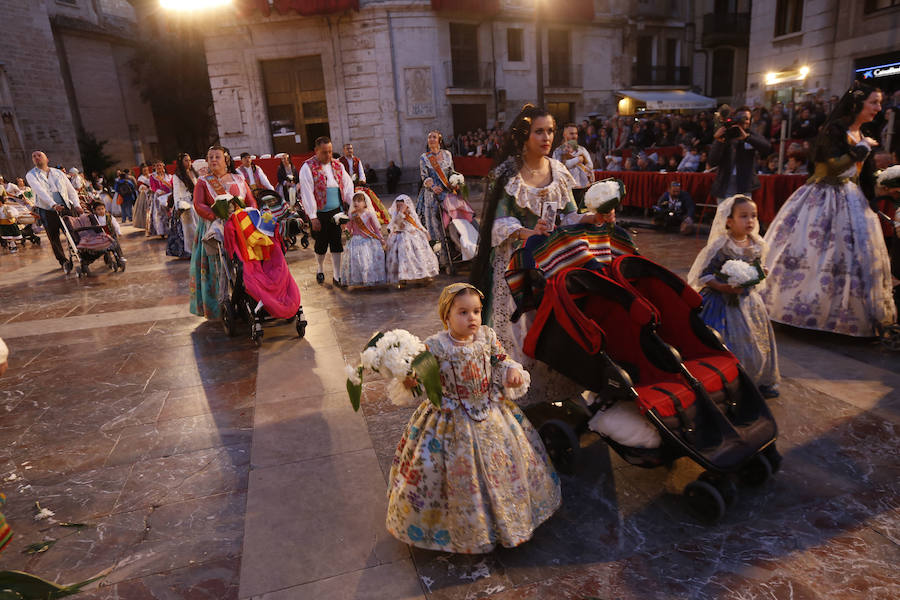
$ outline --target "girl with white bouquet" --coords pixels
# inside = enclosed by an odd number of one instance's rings
[[[393,399],[402,394],[397,387],[404,387],[424,397],[408,422],[393,459],[388,482],[387,531],[407,544],[433,550],[472,554],[489,552],[498,544],[511,548],[530,540],[536,528],[555,512],[562,502],[559,481],[538,434],[514,401],[528,390],[530,377],[520,364],[508,358],[492,328],[481,324],[482,293],[469,283],[454,283],[442,289],[437,308],[445,330],[426,339],[424,344],[404,330],[387,332],[361,354],[361,366],[348,369],[348,389],[357,407],[363,371],[371,365],[393,379],[389,389]],[[433,366],[414,369],[425,352]]]
[[[718,207],[707,244],[695,260],[688,276],[688,283],[702,294],[704,299],[701,315],[705,323],[718,331],[731,351],[735,354],[765,398],[778,397],[777,385],[780,378],[774,334],[766,307],[759,292],[766,276],[761,266],[767,249],[765,241],[760,237],[756,205],[749,196],[737,195],[724,200]]]

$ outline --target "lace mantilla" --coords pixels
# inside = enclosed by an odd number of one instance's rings
[[[540,188],[530,186],[524,182],[520,171],[510,178],[504,189],[514,199],[516,204],[521,208],[529,210],[534,214],[540,216],[542,204],[549,202],[555,203],[558,209],[562,210],[567,204],[569,200],[569,190],[576,186],[574,179],[563,164],[556,160],[549,158],[551,168],[552,180],[547,186]]]

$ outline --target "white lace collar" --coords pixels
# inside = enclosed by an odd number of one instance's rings
[[[564,209],[569,200],[569,190],[577,185],[563,163],[548,157],[550,162],[552,178],[549,184],[540,188],[530,186],[523,181],[520,171],[510,178],[505,187],[506,193],[513,197],[517,205],[521,208],[529,210],[534,214],[540,216],[542,205],[547,202],[555,204],[558,210]]]

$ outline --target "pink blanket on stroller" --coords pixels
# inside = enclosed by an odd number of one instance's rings
[[[92,219],[90,214],[85,214],[78,217],[67,217],[67,224],[70,228],[70,232],[77,240],[77,248],[80,250],[89,250],[102,251],[108,249],[115,241],[99,227],[95,219]],[[82,228],[91,228],[87,229],[78,230]]]
[[[474,211],[470,205],[462,198],[449,192],[444,194],[442,202],[442,219],[445,230],[452,220],[457,218],[470,222],[474,219]]]
[[[270,259],[262,261],[252,260],[243,262],[243,281],[246,292],[253,298],[262,302],[265,309],[271,317],[287,319],[296,315],[301,303],[300,291],[289,269],[281,248],[277,233],[275,243],[272,249]],[[227,254],[241,260],[241,254],[236,242],[234,227],[229,220],[224,227],[224,246]]]

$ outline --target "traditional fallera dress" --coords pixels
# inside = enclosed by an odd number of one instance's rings
[[[149,176],[141,174],[137,179],[138,183],[138,196],[133,208],[133,213],[132,224],[135,228],[144,229],[148,228],[149,198],[150,200],[150,180]]]
[[[432,240],[437,241],[443,240],[443,225],[441,211],[441,202],[451,189],[449,177],[454,171],[452,155],[448,150],[440,150],[436,153],[426,152],[421,155],[419,161],[420,176],[423,183],[417,200],[416,211],[427,230]],[[428,186],[423,184],[427,180],[443,189],[438,195]]]
[[[189,257],[191,253],[196,235],[198,218],[193,206],[192,192],[178,176],[174,175],[172,180],[174,204],[170,224],[169,240],[167,248],[167,254],[172,256]],[[195,187],[198,178],[192,171],[188,173]],[[178,251],[177,242],[172,238],[178,238],[180,233],[182,250]]]
[[[856,336],[872,336],[877,334],[877,328],[895,322],[897,317],[893,300],[889,257],[877,215],[870,209],[868,201],[858,184],[861,175],[871,175],[871,157],[867,161],[868,147],[862,143],[856,144],[847,131],[833,127],[829,132],[828,156],[822,156],[807,184],[796,190],[777,214],[765,236],[770,249],[764,264],[770,274],[763,296],[771,319],[792,326]]]
[[[389,475],[387,529],[399,540],[422,548],[459,553],[483,553],[491,551],[497,544],[514,547],[530,539],[535,529],[555,512],[561,503],[559,481],[537,433],[503,386],[508,368],[515,367],[522,371],[527,385],[528,375],[518,363],[507,358],[493,331],[483,325],[470,343],[459,345],[444,331],[428,338],[425,343],[429,351],[438,359],[443,395],[440,409],[425,399],[410,418],[397,449]]]
[[[217,195],[225,194],[241,198],[247,206],[256,207],[256,203],[249,188],[239,175],[226,174],[220,179],[213,175],[208,175],[200,178],[195,186],[193,197],[194,208],[199,217],[197,232],[191,255],[190,282],[190,310],[192,314],[212,319],[216,319],[221,317],[219,274],[221,267],[219,253],[210,251],[203,240],[216,217],[210,208]]]
[[[539,402],[552,402],[574,397],[583,391],[572,381],[544,364],[526,356],[521,348],[535,313],[527,313],[514,324],[509,320],[517,308],[504,277],[512,254],[524,243],[513,234],[520,228],[534,229],[545,205],[550,204],[560,218],[560,225],[575,224],[583,217],[578,213],[571,190],[576,185],[565,165],[550,158],[552,179],[546,187],[538,188],[527,185],[520,175],[514,159],[510,158],[495,169],[491,186],[500,186],[502,191],[488,192],[502,194],[497,207],[491,234],[491,286],[485,290],[484,318],[487,324],[493,327],[504,348],[532,374],[533,383],[528,393],[519,402],[525,406]]]
[[[168,201],[171,197],[172,191],[172,186],[171,175],[160,176],[155,173],[150,176],[150,189],[152,193],[149,200],[149,209],[148,218],[147,235],[154,235],[167,236],[169,228],[169,220]]]
[[[427,234],[416,213],[408,196],[402,195],[397,198],[390,208],[391,221],[388,227],[390,233],[387,242],[386,268],[388,281],[392,283],[425,279],[437,276],[439,272],[438,260],[428,242]],[[399,209],[400,199],[404,199],[410,211],[405,213]]]
[[[367,209],[351,214],[350,219],[346,226],[347,230],[351,235],[350,241],[346,244],[342,257],[340,279],[343,284],[349,286],[372,286],[386,284],[387,280],[385,262],[385,252],[382,245],[383,239],[378,219],[367,198]]]
[[[736,298],[731,298],[705,285],[714,279],[728,260],[740,260],[750,264],[764,260],[765,243],[756,233],[749,236],[749,246],[741,247],[726,233],[715,243],[711,232],[710,242],[714,247],[707,246],[701,253],[689,277],[689,283],[700,292],[704,299],[701,316],[705,323],[718,331],[731,351],[737,356],[747,373],[757,386],[774,386],[780,381],[775,338],[766,307],[758,288],[765,288],[766,279],[756,286],[747,288]],[[731,213],[731,198],[720,206]]]

